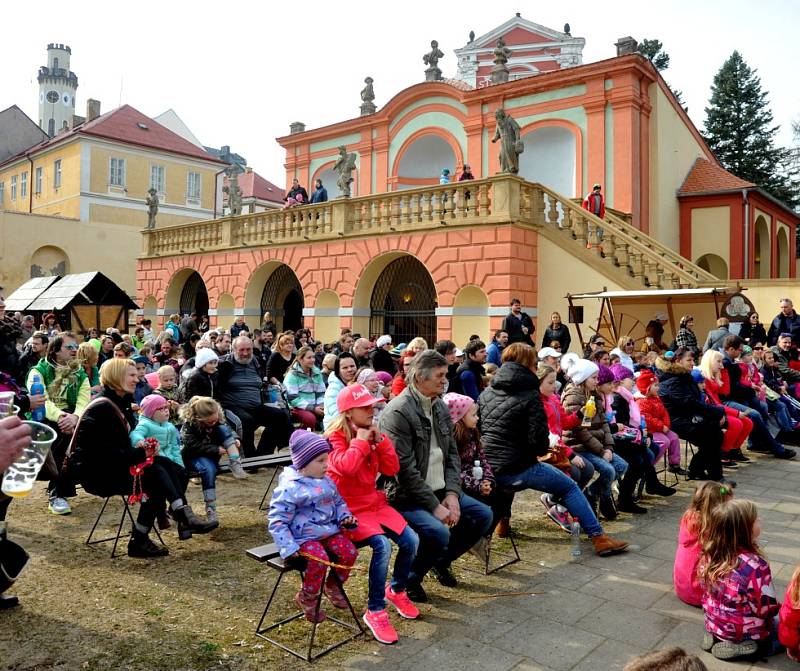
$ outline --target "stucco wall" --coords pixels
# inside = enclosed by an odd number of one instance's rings
[[[705,254],[714,254],[724,259],[729,268],[730,266],[730,206],[719,206],[715,207],[697,208],[692,210],[691,217],[692,244],[691,261],[697,263],[698,259]]]

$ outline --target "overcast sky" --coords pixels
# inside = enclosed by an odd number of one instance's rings
[[[456,75],[455,49],[466,45],[470,29],[480,36],[520,12],[524,18],[560,31],[568,21],[574,36],[585,37],[584,63],[615,56],[614,42],[623,35],[661,39],[672,60],[664,76],[671,85],[682,90],[692,119],[701,129],[713,75],[736,48],[752,68],[757,68],[785,145],[791,142],[790,121],[800,118],[800,90],[797,80],[800,3],[795,0],[762,0],[757,3],[732,0],[686,0],[654,2],[576,2],[565,0],[549,3],[461,0],[456,2],[355,0],[336,2],[312,0],[303,3],[178,1],[98,2],[60,3],[44,0],[32,5],[17,1],[5,5],[0,53],[4,66],[0,89],[0,110],[14,103],[38,121],[37,67],[46,64],[46,43],[63,43],[72,46],[71,68],[79,78],[76,112],[84,115],[87,97],[101,99],[103,112],[126,102],[152,117],[172,107],[204,144],[218,147],[227,143],[261,174],[280,185],[284,182],[283,151],[273,138],[288,133],[290,121],[300,120],[310,129],[357,116],[364,76],[373,76],[378,107],[404,88],[424,79],[422,58],[435,38],[446,55],[439,64],[447,78]]]

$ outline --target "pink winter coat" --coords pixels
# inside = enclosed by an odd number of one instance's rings
[[[703,588],[697,575],[697,570],[701,552],[699,541],[697,536],[689,532],[686,520],[682,518],[680,523],[679,536],[674,565],[673,578],[676,595],[684,602],[693,606],[700,607],[703,593]]]
[[[328,437],[333,449],[329,457],[328,476],[333,480],[352,513],[358,520],[358,528],[347,531],[347,535],[356,543],[374,535],[384,535],[383,526],[400,535],[406,526],[406,522],[402,515],[388,504],[384,492],[376,489],[376,479],[379,474],[391,477],[397,474],[400,467],[398,458],[392,442],[386,435],[382,435],[380,441],[374,447],[365,440],[353,438],[348,445],[343,431],[337,431]]]

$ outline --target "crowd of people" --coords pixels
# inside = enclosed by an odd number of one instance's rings
[[[746,449],[791,460],[800,434],[800,321],[787,298],[767,332],[755,318],[736,336],[722,320],[700,350],[690,315],[683,315],[673,344],[665,344],[664,314],[650,321],[640,350],[632,338],[623,336],[610,351],[603,336],[595,333],[582,354],[572,352],[569,329],[554,312],[537,351],[534,323],[517,298],[487,346],[477,334],[460,348],[452,341],[394,343],[390,335],[366,337],[345,328],[336,343],[318,343],[308,329],[279,332],[269,314],[252,330],[241,316],[227,330],[213,329],[198,315],[171,315],[158,335],[145,319],[130,334],[62,331],[51,314],[37,331],[15,316],[0,315],[3,383],[16,394],[21,413],[41,410],[57,435],[46,476],[50,512],[69,515],[76,485],[97,496],[126,495],[141,503],[127,551],[131,557],[166,556],[168,549],[150,541],[150,530],[176,525],[180,540],[218,527],[216,478],[224,463],[236,478],[247,478],[247,458],[289,446],[292,465],[283,469],[269,506],[268,529],[284,560],[303,565],[303,582],[295,600],[310,621],[327,618],[318,598],[323,592],[334,607],[347,607],[342,587],[361,549],[370,548],[369,588],[364,620],[378,641],[392,644],[398,637],[386,611],[388,604],[403,618],[417,619],[428,575],[446,587],[459,586],[451,564],[468,551],[486,561],[492,536],[510,535],[515,494],[536,489],[547,518],[569,535],[581,528],[600,557],[628,551],[628,542],[608,535],[603,525],[623,514],[647,514],[644,495],[670,497],[677,491],[659,481],[658,467],[701,482],[681,525],[675,582],[680,598],[705,608],[707,636],[703,646],[721,659],[778,649],[777,601],[769,593],[769,568],[757,545],[758,527],[753,504],[732,499],[734,470],[749,459]],[[798,575],[784,601],[780,640],[797,655]],[[0,446],[10,454],[25,440],[25,426],[16,417],[0,421]],[[195,515],[185,497],[190,477],[202,486],[206,515]],[[686,471],[681,464],[681,439],[695,447]],[[10,499],[0,501],[0,520],[4,520]],[[387,585],[393,544],[398,549]],[[326,561],[335,567],[326,581]],[[39,382],[45,393],[30,394]]]

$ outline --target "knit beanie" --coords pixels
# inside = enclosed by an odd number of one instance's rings
[[[131,358],[135,364],[142,364],[147,365],[149,362],[147,356],[137,355]]]
[[[610,367],[610,369],[613,375],[614,382],[619,382],[623,380],[628,378],[633,379],[634,375],[632,370],[622,364],[617,363]]]
[[[606,384],[614,381],[614,374],[612,371],[612,369],[602,364],[598,364],[598,385]]]
[[[454,425],[465,416],[475,402],[471,397],[457,393],[449,392],[442,397],[448,407],[451,420]]]
[[[691,373],[693,381],[698,384],[705,383],[705,379],[702,373],[699,369],[693,369]]]
[[[385,371],[377,371],[376,376],[380,383],[384,385],[391,384],[392,380],[392,375]]]
[[[598,365],[588,360],[579,358],[577,354],[573,353],[568,353],[561,358],[560,365],[562,369],[570,380],[576,384],[582,384],[599,371]]]
[[[322,453],[327,453],[331,451],[331,447],[328,441],[321,435],[305,430],[295,430],[290,438],[289,444],[293,465],[297,470],[301,469]]]
[[[160,395],[156,394],[151,394],[144,397],[139,405],[140,409],[142,415],[150,419],[152,419],[156,411],[166,406],[167,404],[167,399]]]
[[[217,361],[219,358],[217,354],[210,348],[204,348],[196,352],[195,359],[195,368],[199,369],[208,363],[212,361]]]
[[[656,375],[649,369],[646,368],[641,370],[636,381],[637,388],[643,396],[647,395],[651,387],[656,381]]]

